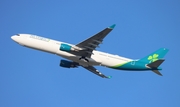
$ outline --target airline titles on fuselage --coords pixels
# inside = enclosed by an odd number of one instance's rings
[[[42,37],[37,36],[35,35],[31,35],[30,38],[32,38],[44,41],[49,42],[50,40],[50,39]]]

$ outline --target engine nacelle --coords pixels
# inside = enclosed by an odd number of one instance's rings
[[[74,62],[72,62],[65,60],[61,60],[60,65],[62,67],[69,68],[73,68],[78,67],[78,63]]]
[[[71,46],[67,44],[63,44],[63,42],[60,46],[60,50],[69,52],[73,50],[72,46]]]
[[[83,49],[81,48],[76,46],[72,46],[67,44],[61,43],[59,50],[68,52],[73,51],[79,51]]]

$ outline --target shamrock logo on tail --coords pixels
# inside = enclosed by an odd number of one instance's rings
[[[160,55],[156,54],[153,54],[153,55],[148,57],[149,63],[153,62],[157,60],[158,60],[158,56]]]

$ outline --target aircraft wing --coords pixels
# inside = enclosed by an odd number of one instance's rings
[[[106,76],[100,72],[95,68],[93,66],[89,66],[87,67],[81,66],[88,70],[97,75],[103,78],[111,78],[111,76]]]
[[[84,50],[79,51],[79,55],[86,57],[91,57],[92,53],[93,55],[92,51],[96,49],[98,46],[99,48],[99,44],[102,43],[103,40],[110,31],[112,31],[115,26],[115,24],[111,26],[107,28],[106,28],[100,32],[89,38],[83,41],[76,45],[77,46],[83,49]]]

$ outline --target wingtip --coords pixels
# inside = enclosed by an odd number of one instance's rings
[[[112,77],[113,76],[108,76],[108,79],[111,79]]]
[[[115,29],[113,28],[117,25],[115,24],[112,25],[107,28],[113,29]]]

